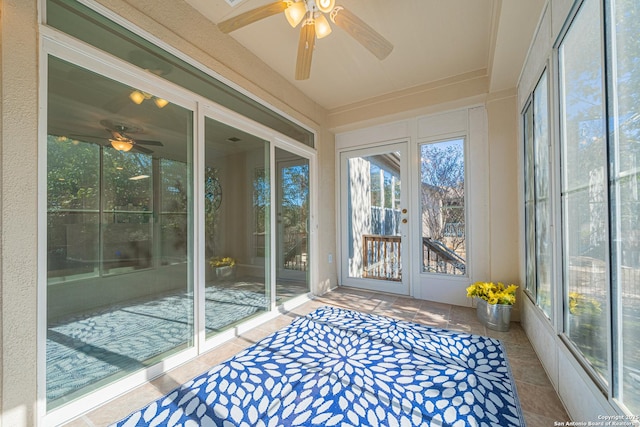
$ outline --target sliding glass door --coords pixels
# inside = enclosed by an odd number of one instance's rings
[[[188,109],[168,96],[156,95],[151,88],[127,85],[53,56],[48,59],[47,176],[47,244],[45,393],[48,411],[74,402],[125,377],[152,367],[155,373],[169,358],[184,360],[196,353],[196,338],[210,339],[200,349],[208,349],[227,338],[232,327],[310,290],[310,170],[309,151],[273,147],[271,131],[217,109],[198,120],[194,117],[195,103]],[[194,123],[202,122],[201,169],[194,170]],[[195,224],[194,206],[202,207]]]
[[[204,254],[206,262],[204,279],[205,319],[206,336],[210,337],[251,316],[270,309],[269,288],[269,249],[270,203],[269,142],[250,133],[206,116],[205,121],[204,209]]]
[[[276,205],[277,215],[276,222],[277,226],[276,237],[276,299],[278,304],[297,296],[310,292],[309,273],[312,260],[309,255],[310,242],[309,227],[310,214],[309,159],[281,148],[275,148],[275,155]]]
[[[156,56],[153,67],[143,72],[89,47],[86,55],[55,40],[45,39],[46,65],[46,132],[41,143],[46,175],[41,187],[42,197],[43,257],[41,326],[39,392],[51,424],[57,424],[90,407],[110,399],[234,337],[240,328],[260,323],[260,315],[311,290],[310,169],[315,150],[274,130],[163,80],[164,75],[152,71],[172,69]]]
[[[54,408],[137,370],[151,365],[194,344],[193,255],[192,229],[193,205],[193,112],[188,109],[147,92],[149,99],[139,104],[129,98],[139,90],[51,56],[48,63],[47,179],[47,263],[46,396],[49,408]]]

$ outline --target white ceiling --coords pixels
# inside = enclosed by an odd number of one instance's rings
[[[329,110],[383,95],[391,95],[396,92],[470,72],[483,72],[490,77],[490,91],[494,92],[515,87],[545,0],[338,0],[337,4],[343,6],[364,20],[394,45],[392,53],[383,61],[379,60],[342,30],[334,25],[332,35],[316,41],[309,81],[295,81],[294,76],[299,30],[291,28],[282,14],[270,17],[230,33],[232,37],[319,104]],[[185,0],[212,22],[217,23],[243,12],[275,0],[244,0],[233,8],[224,0]]]

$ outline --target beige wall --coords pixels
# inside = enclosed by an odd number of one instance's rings
[[[2,51],[2,129],[1,185],[2,209],[2,272],[2,426],[15,426],[33,424],[35,414],[36,384],[37,250],[37,175],[38,158],[37,147],[38,76],[37,33],[35,0],[2,0],[2,20],[0,24]]]
[[[318,279],[311,290],[318,294],[322,294],[337,285],[336,255],[337,251],[336,246],[337,225],[335,212],[337,187],[335,180],[335,138],[334,134],[323,128],[319,135],[320,142],[317,146],[318,153],[317,157],[318,179],[317,185],[318,195],[316,212],[318,216],[317,221],[318,227],[315,231],[318,242],[318,256],[316,260],[318,267]],[[330,254],[332,258],[331,264],[329,260]]]
[[[489,179],[489,215],[490,276],[490,280],[520,284],[520,250],[522,245],[517,237],[521,226],[518,194],[521,187],[520,180],[518,153],[519,140],[517,132],[518,128],[518,116],[515,89],[489,95],[486,105],[488,121],[489,159],[487,167],[487,172]],[[519,293],[519,302],[523,294]]]

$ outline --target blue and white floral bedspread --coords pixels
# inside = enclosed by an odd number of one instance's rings
[[[324,307],[295,320],[291,324],[119,422],[117,426],[308,426],[525,426],[510,368],[501,343],[491,338],[432,328],[400,320],[338,308]]]

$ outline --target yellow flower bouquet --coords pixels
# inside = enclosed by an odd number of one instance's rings
[[[234,266],[236,263],[235,259],[234,259],[230,257],[212,257],[209,261],[210,267],[215,268],[225,266]]]
[[[518,286],[511,284],[507,286],[500,282],[495,283],[493,282],[475,282],[466,289],[467,293],[467,297],[471,298],[474,297],[480,298],[486,301],[490,304],[501,304],[512,305],[516,302],[516,297],[515,293]]]
[[[569,308],[570,314],[575,315],[599,315],[602,311],[601,304],[596,300],[592,298],[587,297],[577,292],[570,292],[568,296],[569,296]]]

